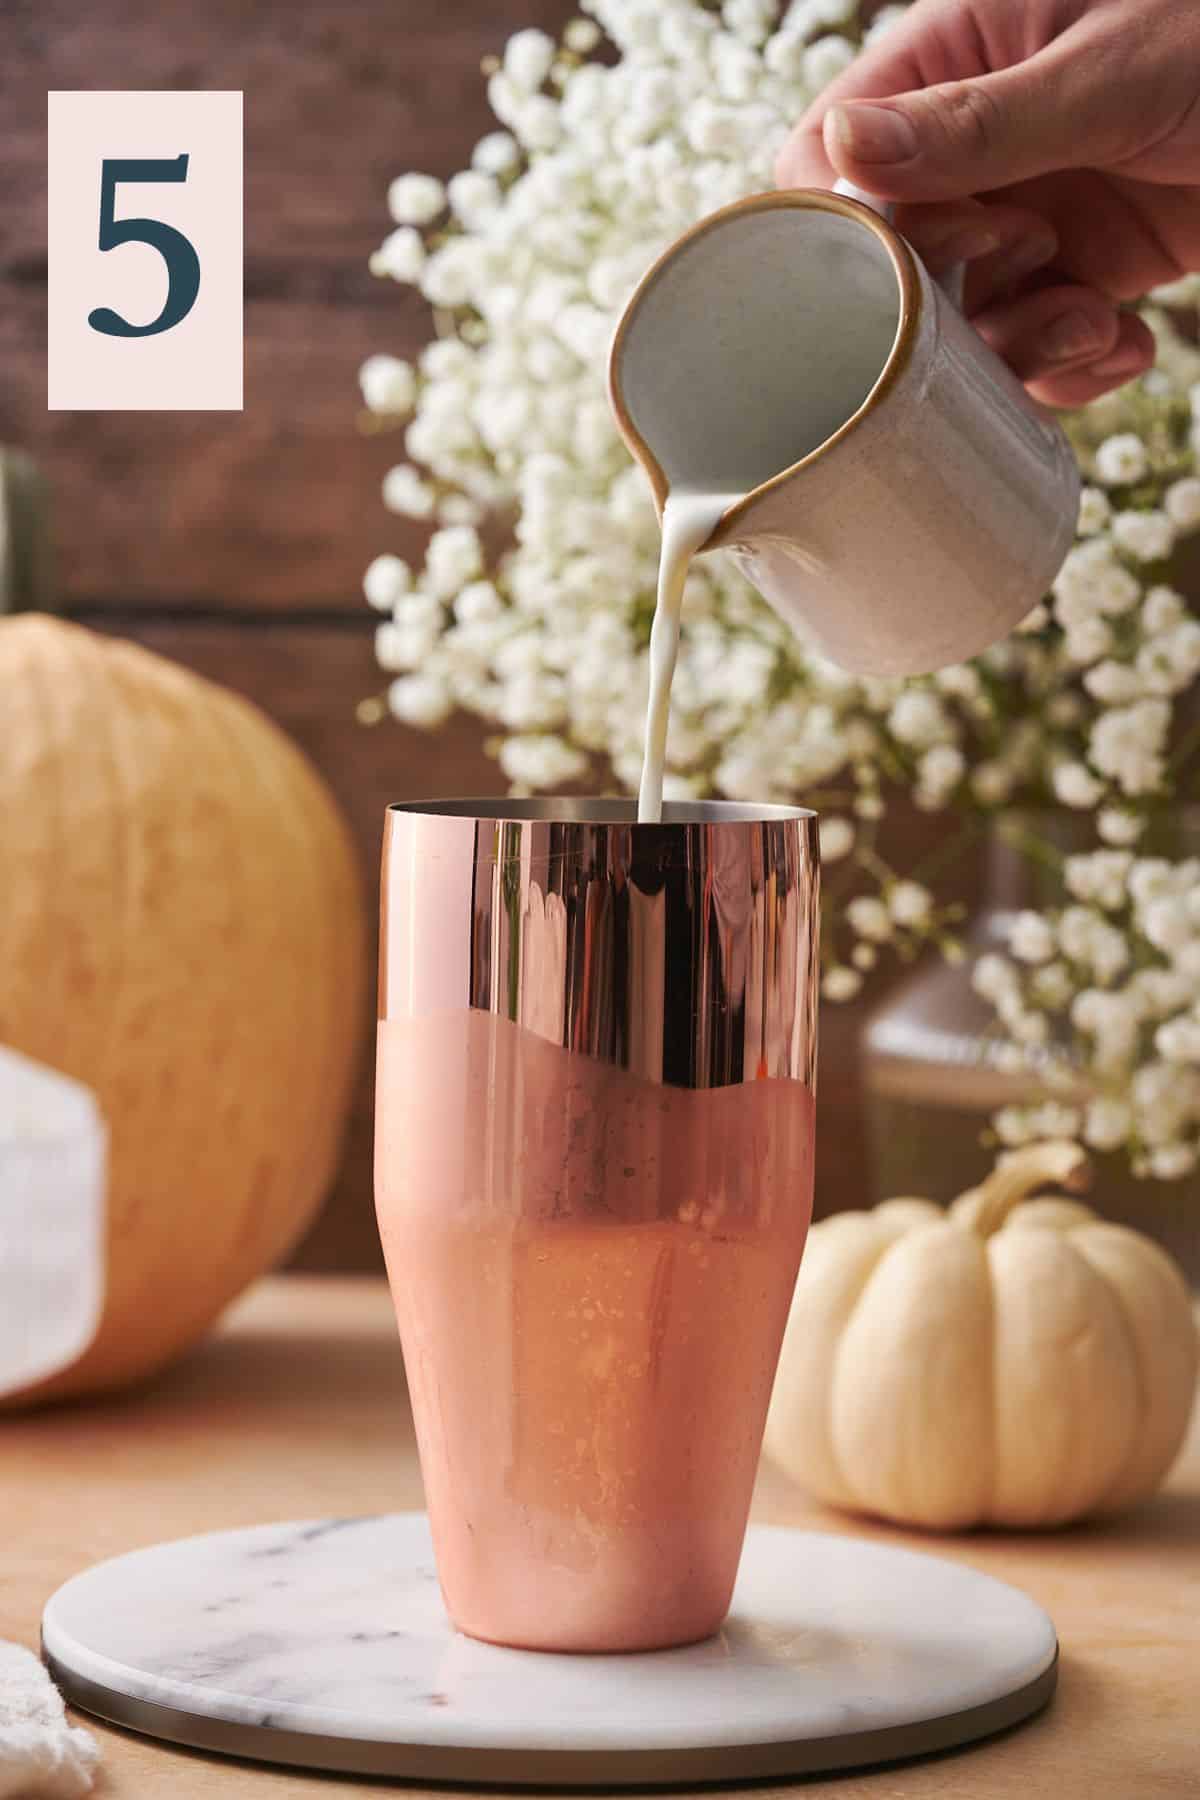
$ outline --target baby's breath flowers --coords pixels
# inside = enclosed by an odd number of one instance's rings
[[[540,30],[518,31],[488,72],[488,95],[498,122],[451,181],[402,173],[387,193],[393,227],[370,262],[378,277],[416,286],[433,308],[438,334],[414,364],[382,354],[361,369],[362,398],[375,426],[402,434],[403,451],[383,482],[386,507],[431,526],[422,569],[382,554],[364,576],[392,715],[431,728],[458,706],[490,722],[501,767],[517,792],[562,787],[607,766],[627,789],[639,778],[659,529],[647,486],[616,433],[604,391],[606,346],[626,296],[660,249],[703,214],[771,183],[774,157],[790,125],[868,38],[887,30],[905,8],[884,6],[864,35],[856,0],[588,0],[559,43]],[[826,907],[824,994],[851,1000],[875,966],[930,946],[955,957],[959,909],[937,905],[920,871],[889,867],[876,842],[889,791],[906,788],[921,808],[977,822],[1019,807],[1056,805],[1092,822],[1095,850],[1061,867],[1062,906],[1016,918],[1008,955],[984,955],[974,972],[1017,1061],[1033,1062],[1053,1091],[1040,1107],[1006,1109],[995,1123],[1003,1142],[1077,1132],[1098,1150],[1127,1149],[1139,1171],[1165,1179],[1193,1168],[1200,1143],[1200,863],[1145,854],[1147,824],[1186,799],[1200,739],[1179,717],[1200,676],[1200,623],[1171,578],[1180,544],[1200,532],[1200,357],[1176,321],[1196,305],[1199,283],[1185,279],[1145,310],[1160,351],[1151,374],[1075,416],[1071,426],[1085,476],[1076,543],[1048,597],[1010,639],[973,663],[910,682],[853,678],[801,645],[724,556],[704,557],[689,576],[668,746],[667,797],[808,798],[820,806],[831,903]]]

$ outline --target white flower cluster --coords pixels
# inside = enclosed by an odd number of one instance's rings
[[[1018,913],[1009,932],[1011,959],[989,954],[974,967],[975,987],[995,1005],[1013,1041],[1047,1046],[1056,1037],[1055,1024],[1066,1014],[1075,1040],[1056,1044],[1054,1081],[1077,1095],[1079,1104],[1005,1108],[995,1123],[1004,1142],[1078,1134],[1099,1151],[1131,1146],[1136,1173],[1173,1180],[1190,1174],[1200,1161],[1200,856],[1172,861],[1109,849],[1066,858],[1062,874],[1069,904],[1052,914]]]
[[[445,331],[413,367],[390,356],[371,357],[361,372],[364,403],[383,420],[404,421],[407,459],[387,473],[383,500],[392,511],[437,523],[424,570],[405,578],[378,641],[393,712],[407,721],[435,722],[459,705],[498,725],[500,763],[518,787],[544,789],[579,777],[593,760],[605,757],[625,786],[636,785],[641,760],[648,635],[659,540],[650,494],[617,435],[604,390],[606,348],[615,317],[647,265],[671,239],[705,213],[770,181],[774,155],[798,112],[855,54],[855,0],[798,0],[783,16],[773,0],[730,0],[720,14],[689,0],[595,0],[593,20],[575,20],[560,45],[536,29],[515,34],[488,84],[501,127],[477,144],[469,168],[445,184],[424,174],[400,175],[387,196],[395,227],[371,261],[376,274],[416,285],[437,310]],[[830,672],[830,698],[820,715],[807,708],[799,655],[730,562],[716,558],[693,575],[687,597],[689,632],[674,693],[667,793],[677,796],[717,790],[736,796],[791,793],[844,765],[840,679]],[[478,546],[466,547],[464,507],[516,509],[516,543],[487,574],[492,599],[458,589],[482,575]],[[397,570],[382,558],[367,572],[368,599],[385,610]],[[621,55],[612,67],[586,60],[604,28]],[[790,705],[771,698],[786,687],[796,694]]]
[[[393,715],[433,727],[458,706],[492,723],[501,766],[517,791],[558,788],[605,766],[629,789],[639,778],[659,533],[647,484],[618,437],[604,390],[607,342],[627,295],[660,249],[703,214],[771,183],[774,156],[792,122],[853,57],[864,36],[855,0],[583,0],[590,17],[573,21],[559,43],[537,29],[515,34],[488,80],[497,124],[450,182],[404,173],[388,190],[394,228],[370,262],[378,276],[416,286],[432,306],[440,333],[413,365],[381,354],[362,368],[363,400],[379,425],[403,432],[405,454],[384,479],[384,505],[432,527],[423,569],[382,555],[365,574]],[[875,846],[889,786],[905,785],[922,808],[976,815],[1047,800],[1092,815],[1100,844],[1130,852],[1182,780],[1174,715],[1200,672],[1200,623],[1171,584],[1170,560],[1181,540],[1200,531],[1200,356],[1175,326],[1172,308],[1196,305],[1195,281],[1160,292],[1146,314],[1160,351],[1149,376],[1077,415],[1072,427],[1086,476],[1077,543],[1050,594],[1011,639],[976,661],[914,682],[853,679],[794,640],[724,555],[704,557],[689,578],[668,745],[667,797],[715,793],[764,801],[804,796],[820,806],[835,903],[826,913],[826,995],[848,1000],[884,951],[907,957],[929,942],[953,954],[952,911],[937,908],[924,885],[885,865]],[[1021,929],[1047,955],[982,972],[1003,1021],[1022,1051],[1050,1057],[1051,1017],[1070,1022],[1084,993],[1108,995],[1144,965],[1141,915],[1085,901]],[[1188,1134],[1152,1137],[1132,1087],[1148,1070],[1173,1067],[1145,1020],[1118,1073],[1112,1038],[1075,1019],[1080,1052],[1128,1111],[1124,1143],[1156,1174]],[[479,528],[488,512],[514,523],[504,552],[491,556]],[[887,30],[905,7],[885,6],[865,35]]]

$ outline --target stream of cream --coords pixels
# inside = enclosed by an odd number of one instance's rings
[[[670,492],[664,505],[657,596],[650,643],[650,683],[646,722],[644,758],[638,802],[638,822],[660,822],[671,687],[678,653],[683,595],[690,561],[711,534],[724,511],[741,496],[683,491]]]

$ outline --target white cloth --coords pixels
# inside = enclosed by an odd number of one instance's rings
[[[107,1134],[94,1094],[87,1087],[0,1044],[0,1394],[21,1391],[74,1362],[94,1337],[102,1310],[104,1283],[104,1235]]]
[[[0,1641],[0,1800],[75,1800],[91,1792],[100,1751],[91,1734],[68,1723],[63,1701],[38,1659],[22,1646]]]

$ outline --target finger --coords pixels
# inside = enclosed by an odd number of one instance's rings
[[[957,264],[969,264],[966,294],[967,311],[975,311],[1055,259],[1059,244],[1053,226],[1039,214],[1018,206],[972,202],[955,202],[897,208],[896,223],[933,274],[940,276]]]
[[[1023,382],[1031,382],[1090,365],[1100,364],[1116,350],[1121,332],[1119,315],[1110,300],[1091,289],[1060,284],[990,307],[974,316],[973,324],[987,342],[1009,365]]]
[[[929,8],[915,8],[857,57],[852,65],[825,88],[796,126],[776,161],[776,179],[779,187],[832,186],[838,176],[825,151],[822,135],[823,120],[831,106],[841,101],[901,93],[955,77],[986,73],[987,66],[979,57],[979,43],[972,33],[968,43],[959,47],[963,60],[950,61],[944,35],[931,28]]]
[[[775,183],[780,189],[801,188],[831,189],[839,178],[825,151],[821,131],[822,115],[814,122],[803,122],[793,130],[775,161]]]
[[[1142,375],[1153,365],[1155,354],[1154,341],[1143,321],[1133,314],[1119,314],[1119,335],[1113,349],[1098,362],[1032,381],[1028,384],[1031,395],[1042,404],[1059,408],[1078,408]]]
[[[1042,214],[1056,229],[1060,244],[1055,264],[1074,281],[1109,294],[1114,300],[1131,300],[1190,269],[1200,268],[1200,198],[1197,191],[1133,181],[1093,170],[1078,169],[1016,185],[1003,193],[1004,202]]]
[[[939,200],[988,191],[1059,169],[1114,165],[1136,151],[1144,125],[1138,96],[1100,78],[1101,58],[1078,53],[1074,28],[1025,61],[974,78],[954,80],[880,100],[835,103],[824,115],[822,134],[825,155],[836,174],[873,193],[895,200]]]
[[[1014,238],[995,253],[979,260],[968,267],[964,298],[964,309],[969,317],[1004,298],[1014,297],[1027,282],[1053,264],[1058,266],[1057,243],[1053,229],[1040,220],[1037,227]]]
[[[969,262],[998,251],[1014,234],[1004,216],[993,217],[989,208],[973,199],[897,210],[896,224],[931,272],[940,275],[956,263]]]

